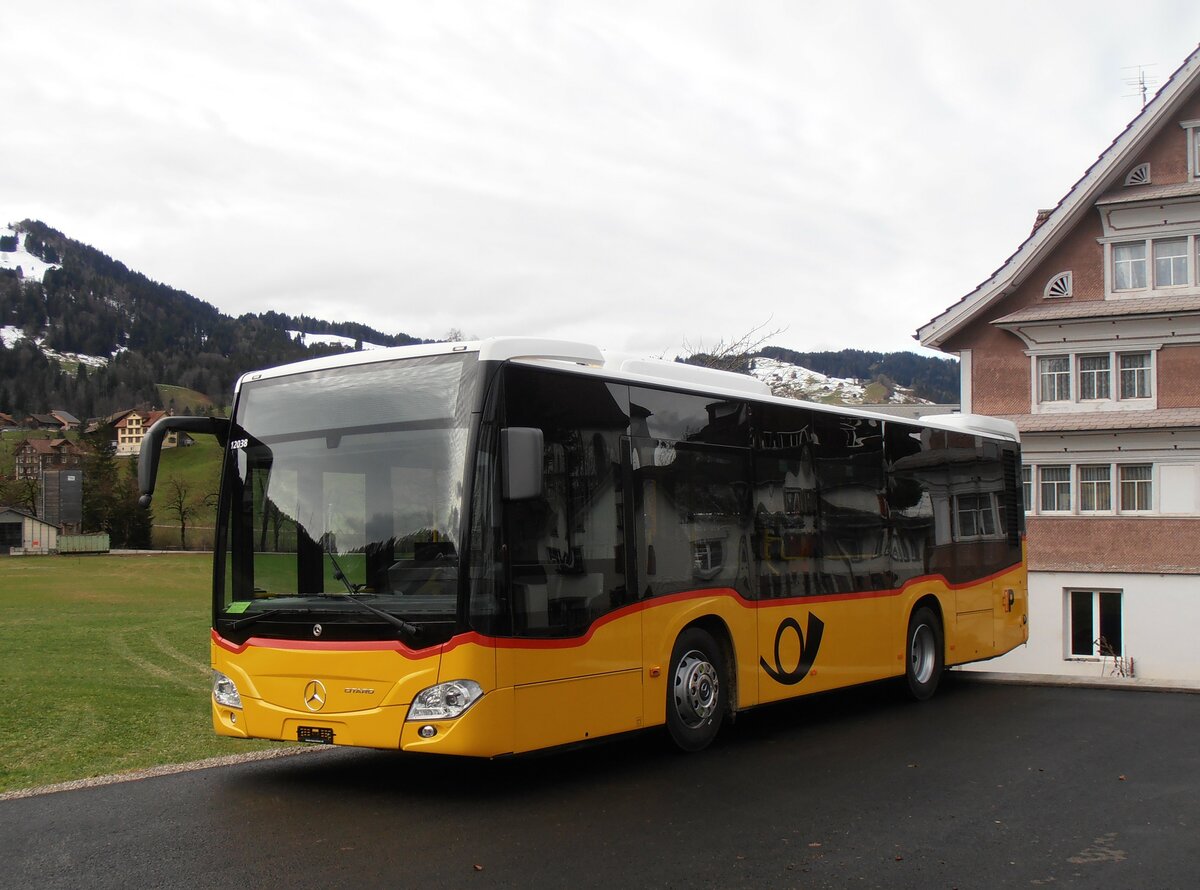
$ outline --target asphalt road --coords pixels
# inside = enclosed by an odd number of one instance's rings
[[[488,763],[344,749],[0,802],[0,884],[7,887],[137,888],[150,887],[816,887],[955,888],[1033,887],[1196,888],[1200,881],[1200,695],[1006,686],[950,677],[933,701],[908,704],[889,686],[838,693],[745,714],[706,753],[676,755],[652,732],[574,751]]]

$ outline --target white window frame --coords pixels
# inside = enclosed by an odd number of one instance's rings
[[[1140,239],[1131,241],[1118,242],[1111,245],[1111,253],[1112,291],[1123,293],[1150,289],[1152,280],[1150,262],[1152,247],[1152,239]],[[1142,284],[1130,284],[1124,287],[1119,286],[1118,270],[1127,267],[1127,277],[1132,283],[1138,276],[1134,274],[1140,269]],[[1122,248],[1141,248],[1142,254],[1139,258],[1121,259],[1118,255]]]
[[[1200,181],[1200,120],[1189,120],[1179,123],[1186,132],[1187,142],[1188,176],[1190,181]]]
[[[1154,513],[1156,504],[1155,495],[1157,488],[1157,474],[1154,463],[1127,463],[1117,464],[1116,479],[1115,504],[1117,511],[1121,514],[1145,515]],[[1148,489],[1147,507],[1126,507],[1124,493],[1125,478],[1124,472],[1134,468],[1149,468],[1149,479],[1128,480],[1137,488],[1144,486]]]
[[[1136,346],[1130,344],[1118,349],[1090,349],[1081,347],[1078,352],[1064,353],[1060,351],[1027,353],[1031,359],[1031,404],[1033,413],[1111,410],[1142,410],[1155,408],[1157,403],[1157,361],[1160,342]],[[1097,357],[1107,355],[1109,365],[1108,376],[1109,396],[1101,398],[1083,398],[1083,374],[1101,374],[1101,372],[1081,370],[1082,359]],[[1145,368],[1135,370],[1145,374],[1148,392],[1145,396],[1122,396],[1122,358],[1130,355],[1147,355],[1149,360]],[[1043,377],[1061,378],[1064,373],[1069,374],[1070,398],[1043,400]],[[1064,359],[1068,361],[1068,371],[1044,371],[1045,362]]]
[[[1023,493],[1028,495],[1028,504],[1025,508],[1027,515],[1069,516],[1159,515],[1159,498],[1160,484],[1159,463],[1151,461],[1097,462],[1064,463],[1052,460],[1045,463],[1022,464]],[[1085,509],[1084,486],[1101,486],[1101,481],[1084,481],[1083,469],[1102,467],[1109,468],[1108,485],[1109,508]],[[1147,489],[1147,507],[1124,507],[1122,486],[1125,471],[1133,467],[1149,467],[1149,479],[1128,480],[1130,484]],[[1068,509],[1047,509],[1042,484],[1053,484],[1058,492],[1063,485],[1068,486],[1070,505]],[[1068,479],[1044,482],[1043,473],[1047,470],[1057,470],[1068,469]],[[959,532],[956,512],[954,520],[955,535]]]
[[[1073,357],[1069,354],[1055,354],[1038,356],[1036,361],[1037,379],[1037,399],[1039,403],[1053,403],[1058,404],[1074,402],[1073,381]],[[1060,392],[1061,384],[1065,380],[1066,395],[1062,398],[1045,398],[1047,380],[1054,380],[1053,388],[1055,393]],[[1047,370],[1045,366],[1051,361],[1066,361],[1066,370]]]
[[[1107,401],[1113,398],[1112,374],[1113,370],[1113,354],[1109,352],[1090,352],[1077,354],[1074,358],[1074,363],[1076,367],[1077,385],[1077,401]],[[1085,396],[1084,375],[1090,375],[1094,386],[1103,376],[1105,395],[1099,395]],[[1085,370],[1082,366],[1084,359],[1103,359],[1108,363],[1103,370]]]
[[[1109,657],[1123,658],[1127,650],[1124,590],[1108,588],[1084,588],[1077,587],[1064,589],[1063,608],[1063,651],[1065,660],[1076,661],[1100,661]],[[1077,594],[1089,594],[1092,600],[1091,626],[1094,637],[1091,642],[1091,653],[1074,653],[1072,644],[1074,628],[1073,598]],[[1120,651],[1110,652],[1103,652],[1099,643],[1101,638],[1100,601],[1102,595],[1115,595],[1119,597]]]
[[[1074,512],[1075,492],[1073,464],[1053,464],[1041,465],[1037,466],[1037,492],[1039,513],[1051,515],[1069,515]],[[1058,487],[1065,484],[1067,488],[1066,500],[1068,505],[1064,508],[1059,508],[1057,505],[1059,498],[1055,497],[1056,506],[1053,510],[1046,507],[1046,499],[1044,493],[1044,487],[1048,482],[1042,478],[1046,470],[1067,469],[1067,478],[1063,480],[1051,480],[1049,484],[1054,485],[1057,493]]]
[[[1034,466],[1025,463],[1022,467],[1022,482],[1023,504],[1024,509],[1027,514],[1032,514],[1035,510],[1035,487],[1033,483],[1034,475]]]
[[[1151,290],[1175,289],[1187,287],[1193,283],[1192,275],[1193,269],[1189,257],[1195,246],[1194,238],[1184,235],[1179,236],[1157,238],[1152,240],[1151,247],[1153,254],[1151,258]],[[1178,242],[1183,244],[1182,254],[1173,254],[1165,258],[1171,261],[1171,283],[1165,284],[1160,280],[1159,271],[1159,258],[1158,250],[1161,245]],[[1178,283],[1174,282],[1174,260],[1183,258],[1183,281]]]
[[[1114,474],[1112,464],[1081,464],[1076,466],[1078,513],[1085,515],[1096,515],[1113,514],[1115,507],[1115,502],[1113,486]],[[1107,506],[1101,506],[1085,507],[1085,492],[1090,492],[1095,501],[1100,499],[1096,496],[1103,490],[1107,497]],[[1107,476],[1102,480],[1089,480],[1084,478],[1088,470],[1102,470],[1107,471]]]
[[[1200,262],[1197,258],[1197,252],[1200,248],[1200,233],[1193,231],[1174,231],[1165,229],[1152,234],[1103,238],[1105,269],[1105,289],[1106,299],[1135,299],[1153,295],[1174,295],[1182,293],[1200,292]],[[1156,279],[1155,242],[1186,241],[1186,281],[1178,284],[1159,284]],[[1136,244],[1144,245],[1145,285],[1138,287],[1116,288],[1117,248]]]
[[[1154,398],[1155,389],[1155,376],[1154,371],[1156,363],[1153,350],[1128,350],[1113,354],[1116,360],[1114,364],[1117,378],[1114,396],[1116,400],[1121,401],[1150,400]],[[1144,377],[1146,385],[1146,395],[1125,396],[1125,374],[1128,370],[1133,372],[1136,380]],[[1145,367],[1131,368],[1127,369],[1121,366],[1122,360],[1128,357],[1145,355],[1148,360]]]

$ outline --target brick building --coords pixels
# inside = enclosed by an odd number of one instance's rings
[[[995,669],[1078,675],[1133,671],[1138,678],[1179,680],[1200,684],[1200,663],[1191,629],[1200,623],[1200,268],[1200,53],[1197,49],[1053,210],[1038,213],[1032,234],[986,281],[917,331],[921,344],[960,356],[962,410],[1011,418],[1022,432],[1031,601],[1030,645],[989,665]]]

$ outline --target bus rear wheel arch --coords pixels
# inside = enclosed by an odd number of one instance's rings
[[[905,679],[908,693],[913,700],[924,701],[932,697],[935,692],[944,668],[944,636],[941,622],[933,609],[925,605],[919,605],[912,613],[909,619],[905,645],[906,659]]]
[[[710,633],[702,627],[690,626],[679,635],[673,648],[667,680],[666,723],[670,737],[678,748],[690,752],[702,750],[714,740],[723,722],[731,690],[723,650]]]

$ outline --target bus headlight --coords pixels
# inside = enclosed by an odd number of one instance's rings
[[[233,680],[219,671],[212,670],[212,687],[214,700],[219,704],[227,707],[240,709],[243,707],[239,692]]]
[[[457,680],[438,684],[423,690],[415,696],[408,712],[407,720],[440,720],[457,718],[473,705],[483,694],[483,688],[474,680]]]

